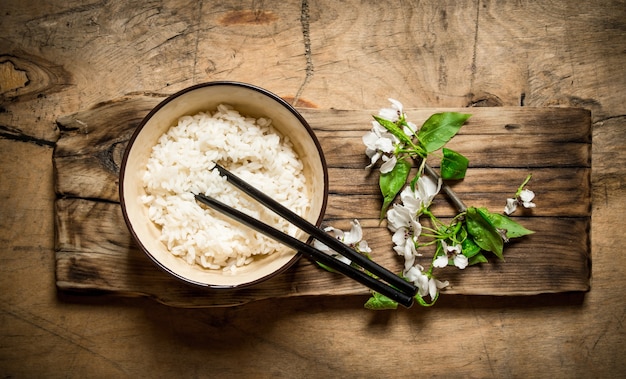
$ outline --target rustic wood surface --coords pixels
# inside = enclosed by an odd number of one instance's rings
[[[433,377],[622,377],[626,369],[626,340],[624,336],[626,257],[621,251],[621,221],[626,215],[626,103],[626,4],[622,1],[490,1],[360,2],[356,1],[202,2],[176,0],[139,2],[109,1],[104,2],[7,0],[0,3],[0,210],[2,274],[0,278],[0,373],[5,377],[402,377],[418,375]],[[56,120],[130,94],[168,94],[198,82],[225,79],[249,82],[267,88],[302,108],[335,109],[377,109],[391,96],[412,108],[487,107],[578,107],[591,111],[592,141],[591,200],[592,204],[591,241],[592,270],[591,291],[514,297],[444,295],[435,307],[374,313],[361,309],[365,296],[310,296],[263,300],[229,308],[185,309],[162,305],[152,299],[70,294],[57,290],[55,272],[55,199],[53,152],[62,132]],[[105,152],[116,160],[119,149]]]
[[[500,211],[507,196],[511,196],[529,172],[533,174],[532,187],[539,193],[538,208],[519,213],[518,220],[536,233],[506,246],[506,263],[496,261],[462,273],[452,267],[440,273],[439,278],[452,282],[446,294],[523,295],[589,290],[590,273],[590,243],[591,199],[590,195],[591,147],[590,112],[582,109],[512,107],[453,109],[448,111],[472,111],[472,116],[449,146],[471,158],[472,167],[465,180],[452,184],[456,192],[470,204]],[[58,119],[61,134],[53,155],[56,191],[56,278],[59,289],[66,291],[107,291],[112,294],[149,296],[165,304],[186,307],[238,305],[249,301],[278,297],[349,294],[366,295],[368,290],[357,283],[326,272],[307,260],[301,260],[293,271],[252,288],[235,291],[208,291],[182,284],[160,272],[135,246],[121,215],[117,182],[121,157],[135,125],[163,98],[142,96],[125,97]],[[324,224],[349,229],[350,221],[356,218],[362,225],[375,260],[398,273],[403,264],[391,248],[391,235],[379,221],[380,197],[376,176],[364,168],[368,163],[361,137],[369,130],[372,111],[321,110],[301,109],[302,113],[318,136],[329,167],[329,201]],[[433,205],[433,211],[444,217],[453,217],[457,211],[440,196]],[[407,110],[408,118],[420,124],[438,109]],[[432,249],[427,249],[420,263],[428,268]]]

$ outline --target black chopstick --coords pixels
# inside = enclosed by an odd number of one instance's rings
[[[195,198],[202,203],[262,233],[290,247],[331,268],[382,294],[408,308],[413,304],[414,298],[368,275],[364,272],[344,263],[333,257],[297,239],[260,221],[211,197],[201,194],[195,194]]]
[[[303,231],[310,235],[330,248],[378,277],[407,295],[414,296],[417,292],[417,287],[402,278],[359,253],[309,222],[292,211],[221,166],[216,163],[215,168],[232,184]]]

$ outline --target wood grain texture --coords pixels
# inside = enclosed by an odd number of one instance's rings
[[[588,290],[590,273],[590,159],[591,145],[589,113],[581,109],[476,108],[459,136],[458,148],[469,157],[477,157],[466,179],[455,184],[454,189],[472,205],[500,209],[528,173],[535,174],[532,185],[539,194],[537,208],[522,214],[522,223],[535,230],[536,234],[506,246],[507,263],[496,262],[465,270],[462,275],[451,269],[444,270],[440,278],[451,280],[452,286],[446,292],[453,294],[514,295]],[[202,296],[206,290],[192,288],[169,278],[150,263],[136,247],[124,224],[118,200],[116,175],[126,142],[141,118],[161,98],[142,95],[134,95],[101,104],[91,109],[58,119],[62,133],[54,153],[54,161],[57,175],[57,286],[63,290],[97,290],[111,293],[149,296],[167,304],[192,307],[237,304],[266,298],[314,295],[367,294],[367,289],[351,281],[326,272],[304,260],[290,272],[254,288],[230,292],[215,292]],[[368,164],[361,138],[369,130],[372,111],[353,111],[300,109],[318,136],[329,167],[330,195],[324,224],[347,229],[351,219],[359,219],[378,262],[398,272],[401,268],[400,262],[391,249],[390,234],[384,226],[379,226],[378,215],[381,204],[376,174],[363,168]],[[456,213],[443,196],[433,204],[433,211],[442,216],[452,217]],[[420,123],[438,110],[407,110],[411,120]],[[429,259],[426,253],[420,263],[427,265]]]
[[[0,373],[5,377],[85,378],[188,377],[314,378],[331,377],[570,378],[618,378],[626,373],[625,315],[626,255],[621,253],[621,220],[626,219],[626,75],[626,7],[623,0],[592,0],[588,2],[504,0],[345,1],[315,0],[198,2],[189,0],[111,1],[3,0],[0,6],[0,255]],[[256,301],[236,307],[190,309],[164,306],[150,299],[101,296],[89,291],[76,296],[56,289],[55,229],[56,199],[52,153],[61,132],[56,119],[132,93],[168,94],[200,82],[223,79],[244,81],[267,88],[299,106],[332,109],[378,109],[392,96],[410,108],[497,107],[581,107],[590,112],[593,138],[591,172],[592,221],[591,225],[592,285],[589,293],[564,293],[533,296],[442,296],[434,308],[375,313],[361,309],[366,296],[297,296]],[[102,188],[95,197],[115,194]],[[102,178],[113,178],[105,169]]]

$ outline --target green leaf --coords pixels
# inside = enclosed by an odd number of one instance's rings
[[[502,237],[495,226],[493,225],[484,209],[471,207],[467,209],[466,217],[467,231],[472,237],[475,243],[484,250],[494,253],[499,259],[504,260],[503,253],[503,241]]]
[[[419,293],[414,296],[414,298],[420,305],[425,307],[429,307],[434,305],[438,298],[440,293],[438,291],[437,294],[433,300],[432,298],[430,303],[425,301],[424,299]]]
[[[384,216],[386,211],[396,196],[405,185],[411,168],[411,163],[403,159],[399,159],[391,171],[380,175],[379,180],[379,185],[383,199],[383,203],[380,216],[381,220]]]
[[[515,221],[506,216],[501,214],[491,213],[487,212],[488,217],[493,225],[497,228],[506,231],[507,238],[516,238],[535,233],[534,231],[527,229]]]
[[[441,163],[440,174],[443,180],[458,180],[464,178],[468,167],[469,161],[466,157],[461,154],[457,152],[447,148],[442,148],[443,155]]]
[[[454,112],[443,112],[434,114],[428,118],[418,132],[417,137],[420,143],[428,153],[435,151],[441,148],[453,137],[454,137],[465,122],[471,115]]]
[[[482,249],[481,248],[478,244],[476,244],[471,236],[467,236],[462,242],[461,244],[462,250],[463,256],[464,254],[467,258],[471,258],[478,254]]]
[[[488,261],[486,257],[481,253],[480,253],[470,258],[469,257],[468,264],[469,266],[482,263],[487,263]]]
[[[372,295],[365,304],[364,307],[371,310],[386,310],[397,309],[398,303],[379,293],[372,290]]]
[[[325,270],[331,272],[336,273],[336,270],[318,261],[315,261],[316,264]]]
[[[392,134],[398,138],[402,142],[409,145],[409,146],[413,147],[415,146],[413,142],[409,136],[395,123],[389,120],[382,118],[378,116],[374,115],[374,119]]]

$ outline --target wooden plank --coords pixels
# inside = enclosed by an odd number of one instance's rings
[[[536,216],[554,216],[567,215],[571,217],[584,217],[590,214],[590,170],[585,168],[555,168],[521,169],[499,168],[488,169],[484,168],[470,168],[465,179],[450,185],[468,205],[483,206],[493,210],[503,208],[507,197],[512,197],[520,184],[529,173],[533,174],[531,186],[539,191],[536,201],[538,205],[531,213]],[[334,207],[340,207],[344,215],[351,212],[358,218],[376,218],[380,203],[378,183],[378,177],[363,169],[329,168],[330,186],[329,208],[326,213],[326,218],[337,213]],[[443,197],[436,197],[434,203],[438,214],[450,216],[456,213],[452,205]],[[352,178],[348,182],[343,178]]]
[[[590,167],[589,154],[589,143],[570,140],[559,136],[537,134],[524,136],[515,135],[495,134],[482,135],[478,130],[473,134],[464,134],[458,136],[446,146],[462,153],[470,160],[472,167],[573,167]],[[340,132],[318,132],[317,126],[312,124],[321,142],[328,160],[333,163],[345,167],[364,167],[367,163],[361,138],[365,131],[361,130],[359,135],[347,136]],[[364,113],[361,118],[366,121],[368,115]],[[472,125],[467,125],[468,130]]]
[[[96,105],[90,109],[57,119],[62,135],[55,148],[53,161],[55,168],[55,192],[67,196],[94,198],[119,202],[118,187],[118,173],[125,147],[133,132],[145,115],[163,99],[163,95],[142,93],[144,94],[131,95]]]
[[[405,109],[408,119],[419,126],[434,113],[445,111],[452,111],[473,114],[457,135],[471,134],[492,135],[544,135],[548,137],[560,137],[568,141],[590,142],[589,126],[590,120],[590,112],[584,109],[572,108],[541,108],[541,112],[528,111],[533,107],[475,107],[471,108],[445,108]],[[305,118],[314,117],[317,123],[317,128],[321,131],[339,132],[360,131],[369,125],[376,110],[345,110],[335,109],[323,110],[307,108],[299,109]],[[355,112],[365,114],[363,119],[354,117]],[[479,119],[474,115],[480,115]]]
[[[472,118],[450,145],[471,158],[471,167],[465,180],[451,184],[469,205],[500,209],[529,172],[533,174],[532,187],[537,193],[538,208],[518,214],[518,219],[537,233],[507,247],[505,263],[494,262],[464,271],[462,276],[454,269],[444,269],[440,277],[453,283],[447,291],[454,294],[514,295],[589,290],[590,269],[590,135],[589,112],[573,109],[549,108],[472,108],[451,110],[472,113]],[[148,296],[166,304],[195,307],[232,305],[264,298],[312,295],[366,294],[367,290],[354,282],[321,270],[305,259],[289,272],[253,288],[203,296],[206,290],[191,287],[168,277],[137,249],[125,226],[118,203],[117,176],[124,148],[134,129],[144,115],[164,97],[159,95],[135,94],[59,119],[62,132],[53,157],[56,170],[57,286],[63,290],[100,290],[122,295]],[[302,113],[314,129],[320,140],[329,166],[330,196],[324,223],[347,229],[351,219],[358,218],[364,227],[366,238],[375,251],[375,260],[399,272],[402,263],[391,249],[390,232],[377,220],[380,204],[376,174],[364,168],[368,164],[361,138],[369,130],[372,111],[358,110],[353,111],[301,109]],[[444,197],[438,197],[432,209],[443,217],[451,217],[456,213]],[[412,109],[407,111],[412,120],[420,123],[439,109]]]

